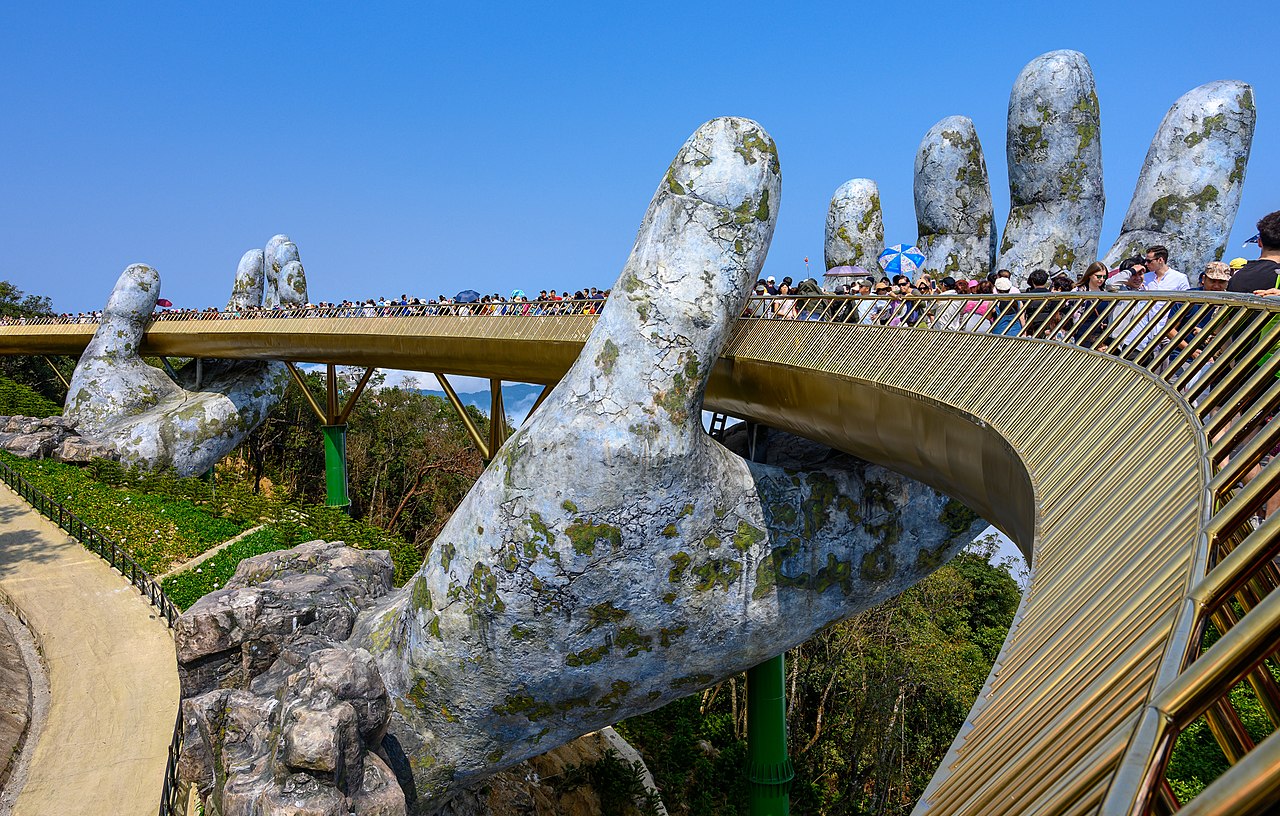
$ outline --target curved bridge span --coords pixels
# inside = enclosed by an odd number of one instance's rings
[[[1162,771],[1179,730],[1203,716],[1234,766],[1180,811],[1187,813],[1264,813],[1280,801],[1280,736],[1254,745],[1226,697],[1233,686],[1247,681],[1274,723],[1280,720],[1280,691],[1266,665],[1280,642],[1280,596],[1273,559],[1280,551],[1280,523],[1275,515],[1258,524],[1254,515],[1280,487],[1280,468],[1255,469],[1280,442],[1280,424],[1266,421],[1280,408],[1280,355],[1268,354],[1280,335],[1263,342],[1280,307],[1260,300],[1185,294],[987,298],[997,328],[1003,315],[1021,336],[970,332],[945,321],[948,300],[921,301],[916,320],[893,325],[843,320],[856,313],[844,299],[815,299],[796,320],[743,319],[711,376],[704,407],[808,437],[911,476],[956,497],[1011,536],[1033,563],[1033,579],[993,672],[945,760],[916,808],[917,814],[1162,813],[1178,810]],[[569,368],[595,321],[589,314],[347,316],[302,312],[242,320],[171,320],[151,324],[143,354],[298,361],[398,368],[551,384]],[[75,354],[83,349],[96,326],[49,324],[0,327],[0,354]],[[1080,320],[1092,310],[1106,311],[1109,332],[1086,331]],[[1203,634],[1210,624],[1223,636],[1202,652]]]

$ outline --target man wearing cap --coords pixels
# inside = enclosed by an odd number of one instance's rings
[[[774,276],[770,275],[765,280],[766,291],[770,295],[777,295],[779,290],[776,284],[776,280]]]
[[[1016,336],[1021,333],[1022,325],[1016,318],[1022,305],[1016,301],[1000,301],[993,307],[999,310],[999,316],[991,329],[991,333],[1009,336]],[[997,276],[993,284],[995,295],[1005,295],[1018,293],[1010,278]]]
[[[1257,222],[1258,234],[1256,238],[1260,252],[1260,257],[1243,265],[1233,276],[1227,290],[1231,292],[1273,295],[1280,294],[1280,211],[1275,211],[1265,216]]]

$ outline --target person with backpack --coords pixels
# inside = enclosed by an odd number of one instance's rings
[[[1280,295],[1280,209],[1265,216],[1257,222],[1258,234],[1255,238],[1260,250],[1259,258],[1248,262],[1234,273],[1226,291],[1232,292],[1270,296]]]

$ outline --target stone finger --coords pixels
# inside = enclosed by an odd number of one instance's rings
[[[299,260],[290,260],[282,267],[278,283],[278,297],[282,308],[296,308],[305,306],[308,300],[307,295],[307,288],[304,269]]]
[[[843,266],[859,266],[868,270],[876,270],[879,256],[884,249],[884,224],[878,187],[875,181],[868,179],[852,179],[841,185],[833,195],[828,209],[824,245],[825,268],[829,270]]]
[[[243,311],[250,308],[257,308],[261,305],[263,297],[264,256],[262,250],[248,250],[242,257],[239,263],[233,288],[227,307],[228,311]]]
[[[1151,143],[1117,241],[1104,259],[1113,267],[1128,257],[1143,254],[1148,246],[1162,244],[1169,248],[1169,264],[1184,271],[1193,279],[1211,261],[1223,259],[1229,234],[1238,211],[1255,125],[1255,110],[1252,88],[1240,81],[1216,81],[1191,90],[1176,101],[1164,117]]]
[[[104,308],[99,327],[81,359],[97,357],[118,358],[136,356],[144,333],[150,321],[160,294],[160,278],[156,270],[146,265],[137,264],[127,267],[117,281]]]
[[[1065,270],[1075,278],[1096,258],[1104,204],[1101,160],[1099,107],[1092,70],[1085,56],[1077,51],[1052,51],[1033,60],[1019,74],[1010,97],[1007,138],[1011,209],[1001,242],[998,267],[1010,269],[1020,285],[1034,269]]]
[[[657,446],[687,444],[682,437],[701,432],[700,408],[705,383],[762,268],[777,218],[781,181],[777,151],[773,140],[756,122],[728,116],[705,123],[688,139],[668,168],[650,204],[631,253],[578,360],[550,399],[573,404],[573,412],[608,410],[619,426]]]
[[[262,307],[270,310],[280,304],[279,287],[280,276],[283,266],[292,260],[299,260],[296,247],[286,235],[278,233],[269,240],[264,250],[264,278]]]
[[[919,236],[917,246],[927,256],[921,270],[936,278],[947,276],[970,278],[984,277],[990,270],[994,259],[995,242],[992,200],[985,159],[973,122],[965,116],[950,116],[935,124],[922,140],[915,161],[914,194]]]

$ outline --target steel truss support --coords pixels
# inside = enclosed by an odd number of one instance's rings
[[[490,379],[490,393],[491,397],[489,434],[485,435],[474,422],[454,389],[443,374],[435,373],[438,382],[448,401],[461,421],[469,437],[486,463],[491,461],[508,437],[505,408],[502,393],[502,379]],[[526,416],[525,421],[533,415],[553,389],[554,385],[545,386]]]
[[[344,405],[339,398],[336,367],[333,363],[326,366],[326,397],[323,409],[308,387],[303,376],[294,363],[286,362],[287,367],[307,402],[319,420],[324,438],[326,485],[326,505],[346,508],[350,505],[346,453],[346,440],[347,422],[356,402],[376,368],[367,367]]]
[[[69,391],[70,385],[68,380],[61,372],[53,362],[48,355],[44,355],[43,358],[48,365],[52,370],[56,377],[61,382],[65,389]]]

